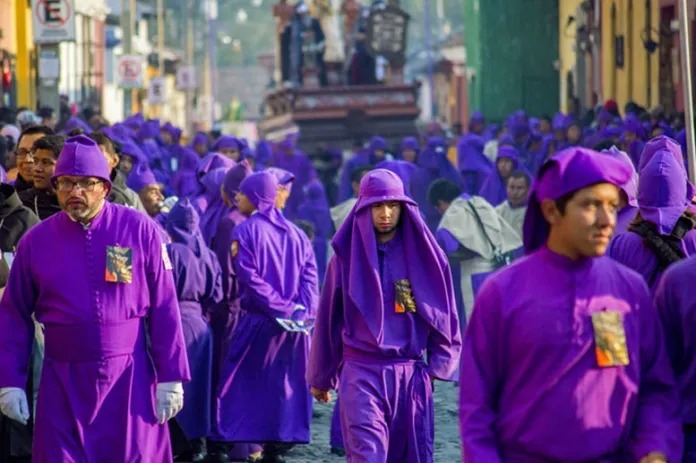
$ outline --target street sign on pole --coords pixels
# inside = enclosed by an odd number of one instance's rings
[[[118,87],[126,89],[138,89],[143,88],[144,80],[144,60],[142,56],[136,55],[123,55],[118,58],[117,74],[118,76]]]
[[[42,44],[74,41],[76,37],[75,26],[75,13],[73,0],[32,0],[32,18],[34,42]]]
[[[166,79],[162,77],[156,77],[149,80],[148,95],[148,104],[153,105],[164,105],[167,101],[167,96]]]
[[[177,70],[176,80],[177,90],[193,90],[197,88],[196,81],[196,70],[194,66],[184,66]]]

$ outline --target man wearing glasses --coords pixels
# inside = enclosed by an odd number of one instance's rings
[[[31,155],[34,142],[39,139],[47,135],[54,135],[53,129],[43,126],[33,126],[26,129],[21,133],[16,146],[14,159],[10,159],[10,167],[15,167],[17,170],[11,169],[8,173],[8,178],[15,179],[14,185],[18,194],[33,187],[33,173],[34,161]]]
[[[35,419],[33,461],[138,461],[158,463],[172,460],[167,423],[183,406],[183,382],[190,378],[171,264],[155,224],[142,213],[105,201],[111,187],[107,162],[96,143],[82,134],[67,140],[57,162],[52,178],[62,211],[45,220],[27,233],[19,245],[0,306],[0,412],[11,419],[25,423],[30,414],[24,389],[34,328],[32,314],[44,327],[45,355]]]

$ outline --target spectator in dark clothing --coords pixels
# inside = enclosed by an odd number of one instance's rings
[[[33,181],[33,187],[18,193],[23,205],[30,209],[43,221],[61,210],[51,179],[53,175],[58,157],[63,147],[64,141],[64,137],[57,135],[50,135],[37,139],[32,146],[34,172]]]

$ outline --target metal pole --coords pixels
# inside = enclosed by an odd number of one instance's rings
[[[693,93],[692,84],[690,25],[690,13],[689,8],[691,3],[687,0],[679,0],[680,46],[681,56],[682,83],[684,92],[685,102],[684,101],[688,167],[689,171],[689,177],[692,182],[696,182],[696,156],[694,134]]]
[[[195,5],[194,0],[189,0],[188,9],[188,15],[186,23],[186,59],[187,65],[195,68],[194,55],[194,41],[193,24],[195,11],[194,8]],[[187,125],[187,132],[190,137],[193,137],[193,101],[194,90],[189,88],[186,92],[186,105],[187,109],[186,113]]]
[[[428,82],[430,89],[431,97],[430,108],[432,121],[436,119],[436,95],[434,83],[432,55],[433,52],[432,47],[431,23],[430,0],[424,0],[424,24],[425,32],[424,36],[425,40],[426,58],[426,63]]]
[[[164,28],[164,0],[157,0],[157,32],[158,36],[157,45],[159,76],[163,78],[165,74],[164,71],[164,49],[165,45]],[[157,113],[158,117],[162,118],[164,114],[164,105],[160,105],[157,109]]]
[[[127,33],[127,54],[133,54],[134,50],[133,43],[134,36],[136,32],[136,16],[137,18],[136,0],[129,0],[128,28]],[[135,110],[137,105],[136,104],[137,92],[134,88],[127,91],[128,99],[130,102],[128,115],[131,115]]]

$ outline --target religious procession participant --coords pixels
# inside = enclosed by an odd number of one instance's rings
[[[433,462],[434,413],[432,396],[434,379],[449,380],[455,372],[458,362],[461,340],[449,266],[414,202],[404,192],[404,187],[397,174],[377,168],[362,179],[357,203],[332,242],[335,252],[327,270],[308,366],[307,379],[314,397],[322,403],[330,400],[330,390],[338,388],[341,404],[341,420],[347,460],[351,462]]]
[[[172,209],[166,218],[166,229],[172,241],[168,246],[181,314],[182,324],[192,380],[184,385],[186,404],[176,418],[191,447],[191,454],[186,461],[203,462],[207,456],[206,439],[211,431],[211,409],[208,405],[212,403],[213,340],[206,316],[209,310],[222,300],[222,286],[220,265],[215,254],[206,247],[199,226],[199,216],[188,199],[181,199]]]
[[[61,211],[51,178],[53,174],[58,157],[63,147],[64,141],[64,137],[57,135],[47,135],[36,140],[33,145],[30,156],[33,158],[33,187],[20,192],[19,196],[23,204],[30,209],[42,220],[43,220]]]
[[[556,155],[543,165],[531,196],[524,225],[524,244],[528,255],[487,279],[480,291],[465,336],[460,372],[460,423],[464,461],[494,463],[512,461],[535,463],[554,461],[625,461],[645,463],[678,462],[681,456],[682,438],[679,401],[658,317],[645,282],[635,272],[604,256],[615,226],[620,187],[630,179],[631,170],[620,161],[586,149],[571,148]]]
[[[310,439],[311,397],[304,377],[309,348],[309,337],[302,323],[315,317],[318,290],[316,265],[311,244],[306,236],[293,224],[283,217],[275,204],[279,184],[272,174],[264,171],[252,174],[242,182],[237,199],[238,209],[249,218],[235,227],[231,249],[235,274],[239,290],[241,313],[232,334],[222,369],[217,421],[221,436],[228,442],[264,442],[264,462],[283,461],[281,455],[286,444],[308,443]]]
[[[171,451],[166,424],[183,406],[182,382],[190,378],[170,260],[155,225],[140,212],[105,202],[110,186],[108,166],[96,143],[84,135],[66,140],[53,176],[62,211],[36,226],[20,242],[0,308],[0,411],[11,419],[24,423],[29,419],[25,385],[34,327],[32,315],[45,326],[45,357],[35,420],[33,458],[34,462],[73,461],[145,461],[158,463],[171,461]]]

